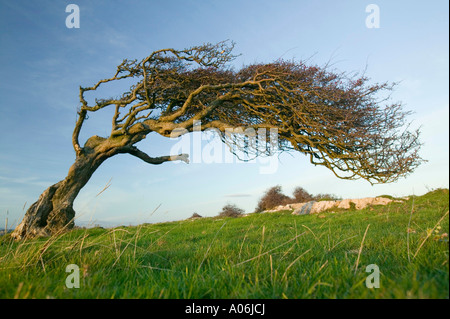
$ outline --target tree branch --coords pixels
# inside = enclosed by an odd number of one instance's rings
[[[189,163],[188,154],[173,155],[167,156],[155,157],[151,157],[134,146],[131,146],[127,152],[128,153],[139,158],[145,162],[156,165],[161,164],[168,161],[175,161],[180,160],[186,162],[184,163]]]
[[[83,123],[86,117],[86,113],[88,113],[84,110],[81,110],[78,114],[79,114],[79,116],[72,135],[72,143],[77,157],[81,154],[82,150],[81,146],[79,144],[79,136],[81,129]]]

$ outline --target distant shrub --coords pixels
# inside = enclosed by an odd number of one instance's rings
[[[200,218],[202,218],[202,216],[195,212],[193,214],[189,219]]]
[[[277,206],[281,205],[285,205],[291,202],[292,200],[291,198],[287,196],[282,193],[282,190],[280,185],[279,185],[272,187],[266,191],[262,198],[259,200],[258,205],[256,208],[256,212],[260,212],[271,209]]]
[[[269,188],[259,201],[257,206],[254,212],[262,212],[268,210],[273,209],[278,206],[283,205],[294,203],[305,203],[311,201],[332,201],[341,200],[341,198],[335,195],[329,194],[324,194],[312,195],[305,190],[304,188],[300,187],[296,187],[293,192],[293,196],[292,198],[283,194],[280,185]]]
[[[221,217],[238,217],[242,215],[245,211],[242,209],[233,204],[227,204],[222,208],[222,212],[218,215]]]
[[[305,190],[304,188],[300,187],[296,187],[293,193],[293,202],[296,203],[303,203],[315,200],[315,197],[314,197]]]

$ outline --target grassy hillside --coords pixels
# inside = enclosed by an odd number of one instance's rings
[[[448,242],[449,222],[449,190],[440,189],[419,197],[412,197],[404,202],[369,208],[359,211],[345,210],[311,215],[295,216],[288,212],[253,214],[238,218],[206,218],[158,224],[146,224],[134,227],[78,229],[55,237],[22,242],[14,242],[4,235],[0,240],[0,298],[449,298],[449,249]],[[366,265],[376,264],[381,272],[380,288],[366,288]],[[80,288],[66,288],[66,279],[71,273],[65,271],[68,264],[77,264],[80,270]]]

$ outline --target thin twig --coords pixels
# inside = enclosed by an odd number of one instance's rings
[[[282,277],[282,281],[283,280],[287,279],[287,272],[292,265],[303,256],[310,251],[312,250],[310,249],[309,249],[303,253],[294,260],[286,269]]]
[[[315,274],[316,275],[328,264],[328,260],[325,260],[327,261],[323,264],[322,265],[317,271]]]
[[[408,258],[408,262],[411,262],[410,257],[410,235],[409,237],[411,221],[414,207],[414,199],[413,197],[411,210],[410,215],[410,216],[407,229],[407,248]]]
[[[329,251],[334,250],[334,248],[335,248],[340,244],[346,241],[354,238],[358,236],[357,235],[353,235],[355,236],[352,236],[348,238],[342,240],[335,244]]]
[[[108,188],[109,188],[111,184],[110,183],[112,179],[111,177],[110,179],[103,189],[95,196],[97,197],[102,193]]]
[[[369,223],[366,229],[360,246],[357,259],[355,267],[355,275],[356,273],[358,268],[360,257],[363,247],[363,246],[365,239],[367,233],[370,225]]]
[[[244,243],[247,237],[248,233],[250,229],[253,225],[253,223],[252,223],[247,230],[245,234],[242,242],[241,245],[238,256],[238,258],[240,258],[243,246]]]
[[[325,248],[325,246],[321,243],[319,239],[311,229],[305,225],[303,225],[301,226],[309,230],[313,235],[318,243]]]
[[[221,229],[224,227],[227,222],[228,221],[225,221],[220,228],[216,233],[214,238],[211,242],[211,243],[208,248],[207,251],[206,251],[202,261],[199,266],[197,270],[198,271],[199,271],[201,267],[204,262],[205,261],[210,249],[216,238]]]
[[[436,224],[430,232],[429,231],[426,237],[422,242],[418,248],[416,252],[413,257],[414,258],[416,258],[417,255],[424,244],[428,238],[429,238],[436,228],[440,223],[449,213],[449,211],[447,211]]]

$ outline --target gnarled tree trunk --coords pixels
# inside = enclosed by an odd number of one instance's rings
[[[28,238],[48,236],[73,228],[75,212],[73,208],[73,204],[76,197],[80,191],[87,183],[97,168],[107,159],[117,154],[123,153],[127,153],[136,157],[150,164],[156,165],[169,161],[181,160],[187,163],[189,157],[185,154],[156,157],[151,157],[138,149],[133,145],[144,138],[146,135],[135,135],[133,136],[124,136],[104,138],[96,136],[89,138],[85,145],[77,154],[75,162],[70,168],[67,177],[63,180],[47,188],[40,196],[38,200],[29,207],[22,221],[12,233],[13,238],[18,240]]]
[[[95,171],[107,157],[92,153],[90,154],[78,156],[75,162],[71,167],[67,176],[65,179],[47,188],[40,196],[38,200],[29,207],[21,223],[17,226],[12,235],[15,239],[21,239],[33,237],[48,236],[60,231],[73,228],[75,212],[73,208],[73,204],[76,197]]]

